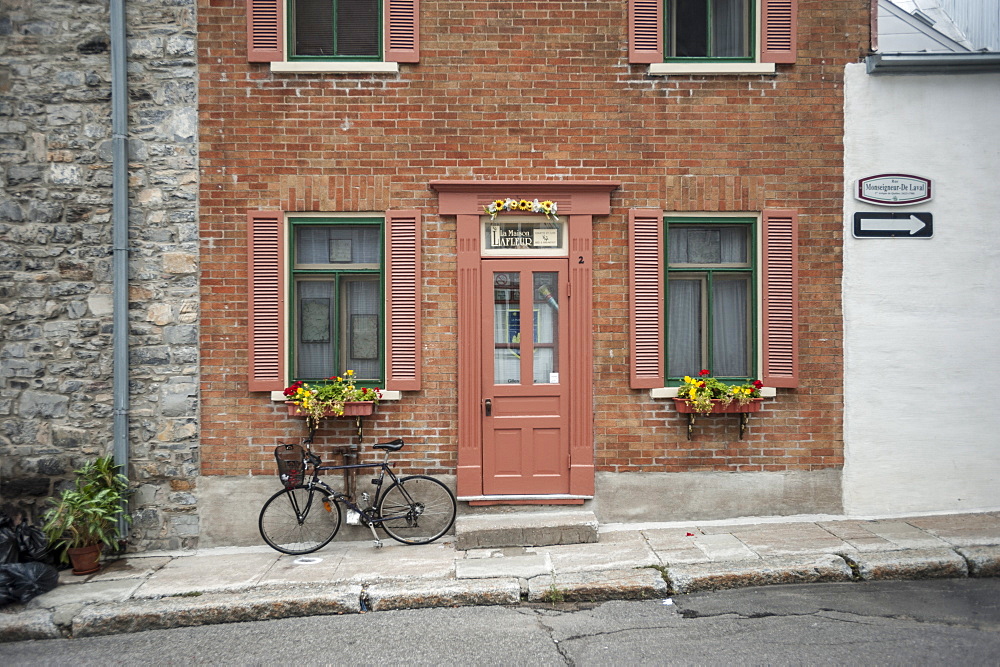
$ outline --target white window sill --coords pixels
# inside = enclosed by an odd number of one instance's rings
[[[650,390],[650,397],[654,399],[662,399],[677,398],[679,387],[662,387],[660,388],[654,388]],[[776,388],[772,387],[764,387],[760,389],[762,397],[767,398],[775,397],[777,394]]]
[[[649,65],[649,74],[654,76],[681,75],[721,74],[726,75],[757,74],[772,74],[776,72],[775,63],[717,63],[705,62],[703,63],[654,63]]]
[[[393,390],[383,390],[380,391],[382,395],[381,402],[390,401],[397,401],[402,399],[402,392]],[[275,402],[281,402],[283,403],[287,400],[282,391],[271,391],[271,400]]]
[[[307,61],[283,61],[270,63],[271,72],[292,73],[399,73],[399,63],[393,62],[367,61],[329,61],[325,62]]]

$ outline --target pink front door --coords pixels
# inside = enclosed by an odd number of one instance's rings
[[[483,311],[482,343],[483,493],[489,495],[567,494],[570,489],[569,387],[572,370],[568,363],[569,336],[567,259],[484,259],[482,263]]]

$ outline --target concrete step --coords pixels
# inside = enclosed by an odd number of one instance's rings
[[[584,510],[545,512],[523,512],[467,515],[458,517],[455,523],[456,548],[461,550],[521,546],[542,546],[564,544],[592,543],[598,541],[598,522],[593,512]]]

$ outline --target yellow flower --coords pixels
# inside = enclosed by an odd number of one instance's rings
[[[504,200],[498,200],[500,199],[493,201],[493,205],[498,209],[503,209],[504,205]]]
[[[347,370],[346,372],[345,370],[345,375],[350,376],[354,375],[354,371],[352,370]]]
[[[522,199],[518,204],[518,208],[523,211],[527,211],[530,210],[532,205],[531,202]]]

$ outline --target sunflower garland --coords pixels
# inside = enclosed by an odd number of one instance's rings
[[[545,214],[548,219],[558,221],[557,212],[557,203],[550,200],[540,201],[537,199],[530,201],[523,199],[518,200],[511,198],[504,199],[498,199],[483,208],[490,214],[492,221],[501,211],[506,211],[517,212],[515,211],[541,213]]]

